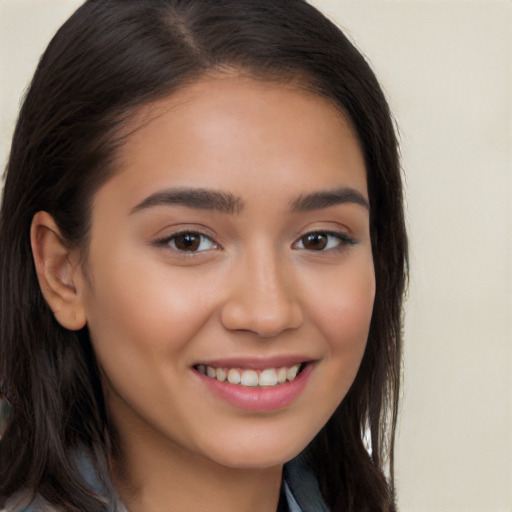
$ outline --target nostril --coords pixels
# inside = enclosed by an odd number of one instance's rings
[[[263,338],[275,337],[282,332],[291,329],[295,329],[302,325],[303,319],[302,312],[298,304],[290,302],[280,304],[260,301],[249,298],[245,301],[237,300],[231,300],[223,306],[221,313],[221,321],[225,328],[229,330],[252,332]]]

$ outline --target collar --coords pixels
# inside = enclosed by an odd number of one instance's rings
[[[283,482],[288,502],[289,512],[330,512],[324,501],[315,476],[307,463],[303,454],[300,454],[285,465],[283,471]]]

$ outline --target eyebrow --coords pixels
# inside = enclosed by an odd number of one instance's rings
[[[207,210],[234,215],[240,213],[244,206],[243,200],[231,193],[199,188],[180,187],[163,190],[150,195],[132,209],[130,214],[153,207],[179,205],[194,209]],[[369,210],[369,204],[365,197],[358,191],[352,188],[343,187],[322,191],[318,191],[306,194],[302,194],[290,203],[290,211],[295,212],[304,212],[317,210],[340,204],[351,203],[360,205]]]
[[[344,187],[300,195],[298,198],[291,202],[290,208],[292,212],[304,212],[321,209],[336,205],[347,203],[351,203],[359,205],[369,210],[370,208],[368,200],[358,191],[352,188]]]
[[[132,213],[152,207],[158,206],[175,205],[180,205],[194,209],[207,210],[234,215],[240,213],[243,207],[243,202],[241,198],[229,193],[206,189],[185,187],[163,190],[151,195],[145,199],[131,210]]]

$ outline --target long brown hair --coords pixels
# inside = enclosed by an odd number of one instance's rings
[[[116,151],[123,145],[123,127],[139,107],[167,95],[209,71],[239,70],[257,78],[282,82],[291,81],[328,99],[350,119],[356,131],[365,159],[371,211],[370,225],[376,280],[376,296],[367,347],[355,382],[334,415],[305,451],[327,503],[333,512],[394,511],[393,448],[400,378],[402,302],[406,282],[407,248],[397,142],[387,102],[368,63],[334,24],[303,0],[88,0],[59,30],[42,57],[21,110],[8,163],[0,221],[0,389],[13,399],[14,418],[2,444],[0,474],[0,501],[23,489],[31,489],[55,506],[71,511],[103,511],[107,508],[88,487],[76,464],[76,449],[85,450],[95,461],[98,450],[106,453],[110,436],[95,361],[86,331],[77,333],[65,330],[55,320],[39,289],[30,248],[29,229],[33,214],[42,209],[51,214],[70,245],[87,245],[91,200],[96,190],[115,172]],[[390,471],[387,479],[383,470],[387,460]],[[363,439],[368,433],[371,449]]]

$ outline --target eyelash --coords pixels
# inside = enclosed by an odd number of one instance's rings
[[[342,232],[323,230],[315,230],[307,233],[303,235],[296,241],[292,244],[292,248],[315,253],[329,253],[342,251],[348,246],[353,246],[357,245],[357,241],[353,238]],[[159,247],[166,247],[183,255],[190,256],[213,249],[223,248],[209,236],[197,231],[189,230],[183,230],[166,237],[154,241],[152,245]],[[181,249],[176,246],[176,240],[180,237],[199,237],[199,248],[206,239],[211,246],[201,250],[196,249],[192,250]],[[316,237],[314,236],[327,237],[326,246],[318,249],[308,249],[303,246],[308,237]],[[336,245],[329,247],[334,238]],[[301,243],[303,247],[297,247]]]
[[[340,251],[344,250],[348,246],[353,246],[357,245],[357,241],[353,238],[342,232],[333,231],[325,230],[318,230],[309,232],[300,237],[295,243],[294,241],[293,247],[297,246],[300,242],[304,243],[305,239],[309,237],[319,236],[323,236],[327,237],[327,248],[315,249],[311,249],[308,251],[321,253],[335,251]],[[332,239],[337,239],[337,245],[334,247],[328,247]],[[303,250],[307,250],[305,247]]]
[[[215,242],[214,242],[212,238],[200,232],[191,230],[184,230],[172,234],[172,235],[159,239],[155,240],[152,244],[158,247],[164,247],[166,246],[175,251],[187,255],[191,255],[197,253],[203,252],[212,248],[220,248],[221,246]],[[197,237],[200,239],[199,243],[201,244],[204,240],[208,240],[211,244],[213,246],[199,251],[197,250],[189,250],[179,249],[176,245],[176,240],[180,237],[186,237],[184,236]],[[174,241],[174,247],[170,246]]]

